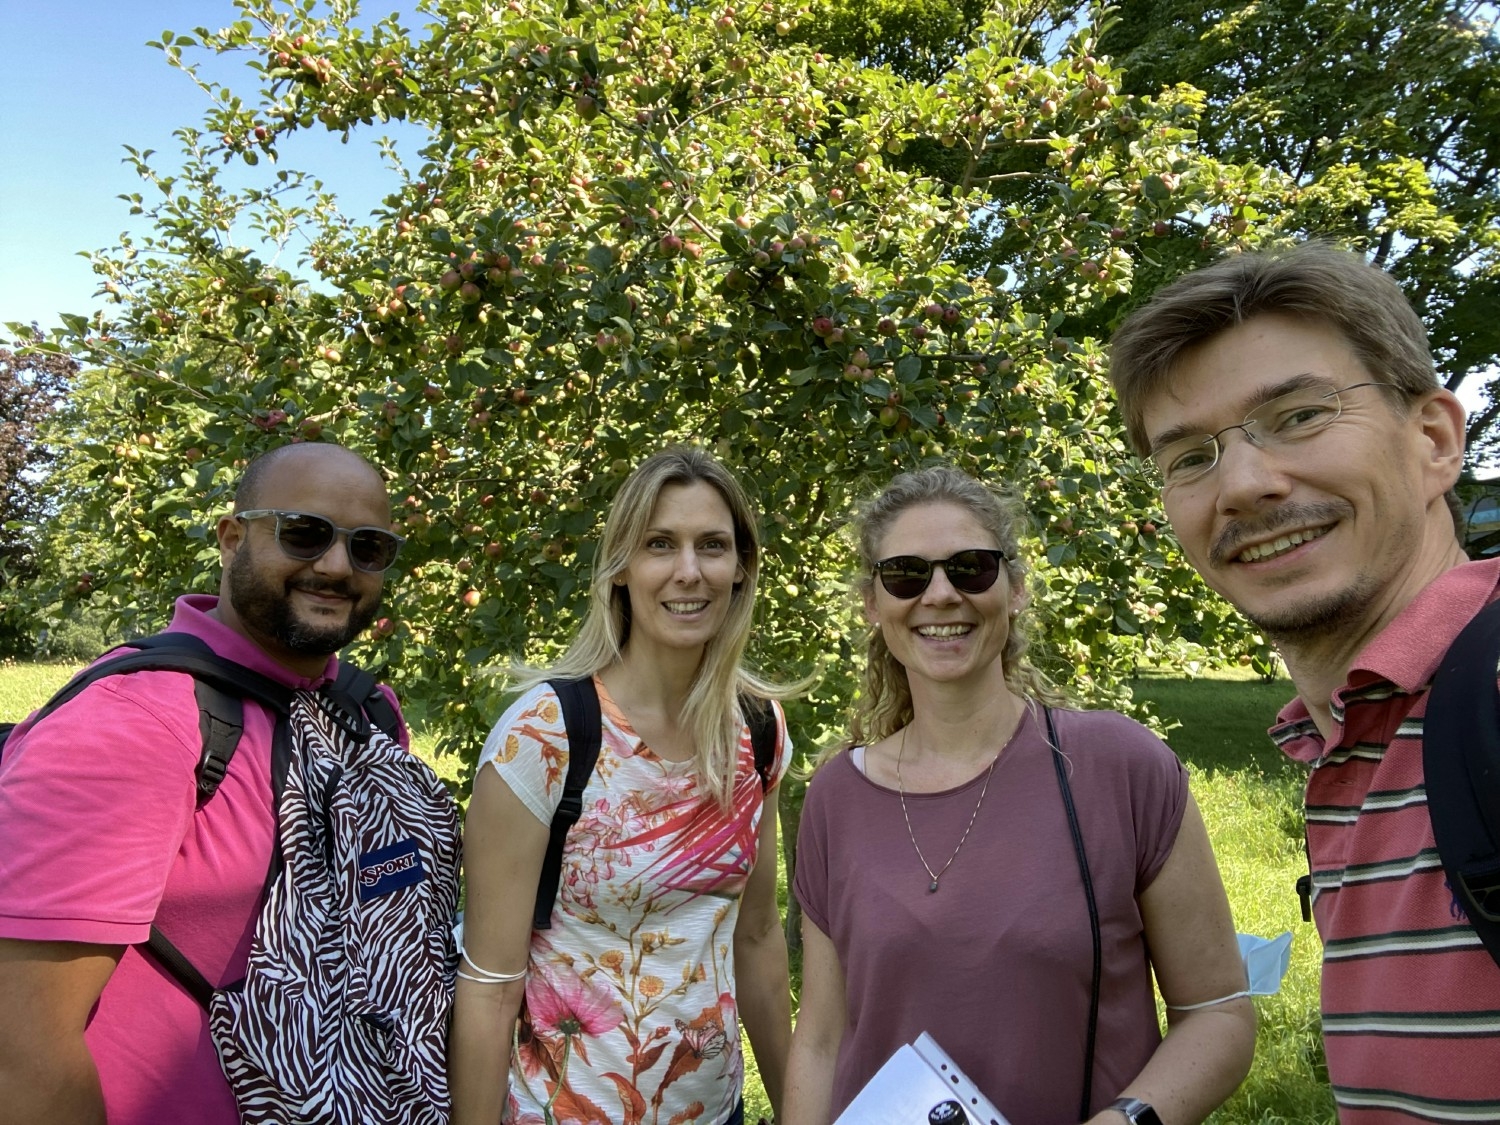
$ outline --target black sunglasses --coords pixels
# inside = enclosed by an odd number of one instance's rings
[[[979,594],[991,588],[999,577],[1002,561],[1010,558],[1002,550],[977,548],[960,551],[945,559],[930,560],[911,555],[894,556],[875,563],[873,569],[888,594],[904,600],[918,597],[929,587],[935,567],[941,566],[952,588],[967,594]]]
[[[383,572],[394,563],[404,539],[387,530],[371,526],[344,528],[319,515],[294,511],[267,509],[256,509],[235,513],[235,519],[250,520],[270,517],[276,520],[275,538],[280,548],[288,557],[302,561],[313,561],[324,555],[340,535],[346,537],[347,551],[351,565],[360,570],[373,573]]]

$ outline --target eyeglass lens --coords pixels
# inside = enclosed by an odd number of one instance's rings
[[[284,552],[290,557],[306,561],[317,559],[330,549],[338,530],[333,523],[322,517],[303,513],[288,513],[278,518],[277,538]],[[348,553],[354,566],[365,571],[384,571],[393,563],[401,543],[395,535],[377,528],[364,527],[350,530],[348,537]]]
[[[970,594],[982,593],[994,585],[999,575],[1002,554],[997,550],[972,549],[958,552],[946,559],[929,560],[916,556],[897,556],[878,562],[875,568],[886,591],[893,596],[905,600],[920,596],[930,584],[935,567],[942,566],[950,584],[957,590]]]

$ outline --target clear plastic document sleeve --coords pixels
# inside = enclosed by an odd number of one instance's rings
[[[841,1114],[834,1125],[1009,1125],[1007,1119],[970,1081],[928,1033],[923,1033],[914,1043],[903,1046],[893,1054]]]

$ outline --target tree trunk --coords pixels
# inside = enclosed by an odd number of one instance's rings
[[[802,943],[801,923],[802,912],[793,887],[796,859],[796,843],[805,783],[790,785],[783,783],[779,799],[780,826],[787,894],[787,906],[785,922],[785,935],[789,951],[800,951]]]

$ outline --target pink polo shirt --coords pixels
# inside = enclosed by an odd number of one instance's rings
[[[1331,701],[1334,730],[1325,744],[1299,698],[1284,708],[1270,734],[1287,755],[1314,767],[1306,791],[1307,833],[1317,927],[1323,940],[1322,1018],[1329,1075],[1342,1122],[1352,1125],[1406,1125],[1418,1121],[1500,1122],[1500,971],[1458,909],[1435,846],[1423,782],[1422,734],[1429,684],[1445,652],[1461,630],[1498,593],[1500,559],[1461,565],[1433,581],[1362,652]]]
[[[243,977],[275,836],[270,780],[271,715],[247,700],[242,740],[216,796],[197,808],[194,774],[203,747],[192,677],[164,670],[107,677],[91,686],[32,730],[25,723],[10,737],[0,764],[0,937],[127,947],[86,1027],[85,1038],[97,1066],[110,1125],[161,1125],[168,1122],[237,1125],[238,1115],[208,1032],[206,1013],[137,945],[147,940],[152,922],[218,987]],[[178,600],[170,630],[196,634],[220,655],[296,690],[315,688],[337,673],[333,657],[317,680],[299,679],[249,640],[207,614],[218,599],[195,594]]]

